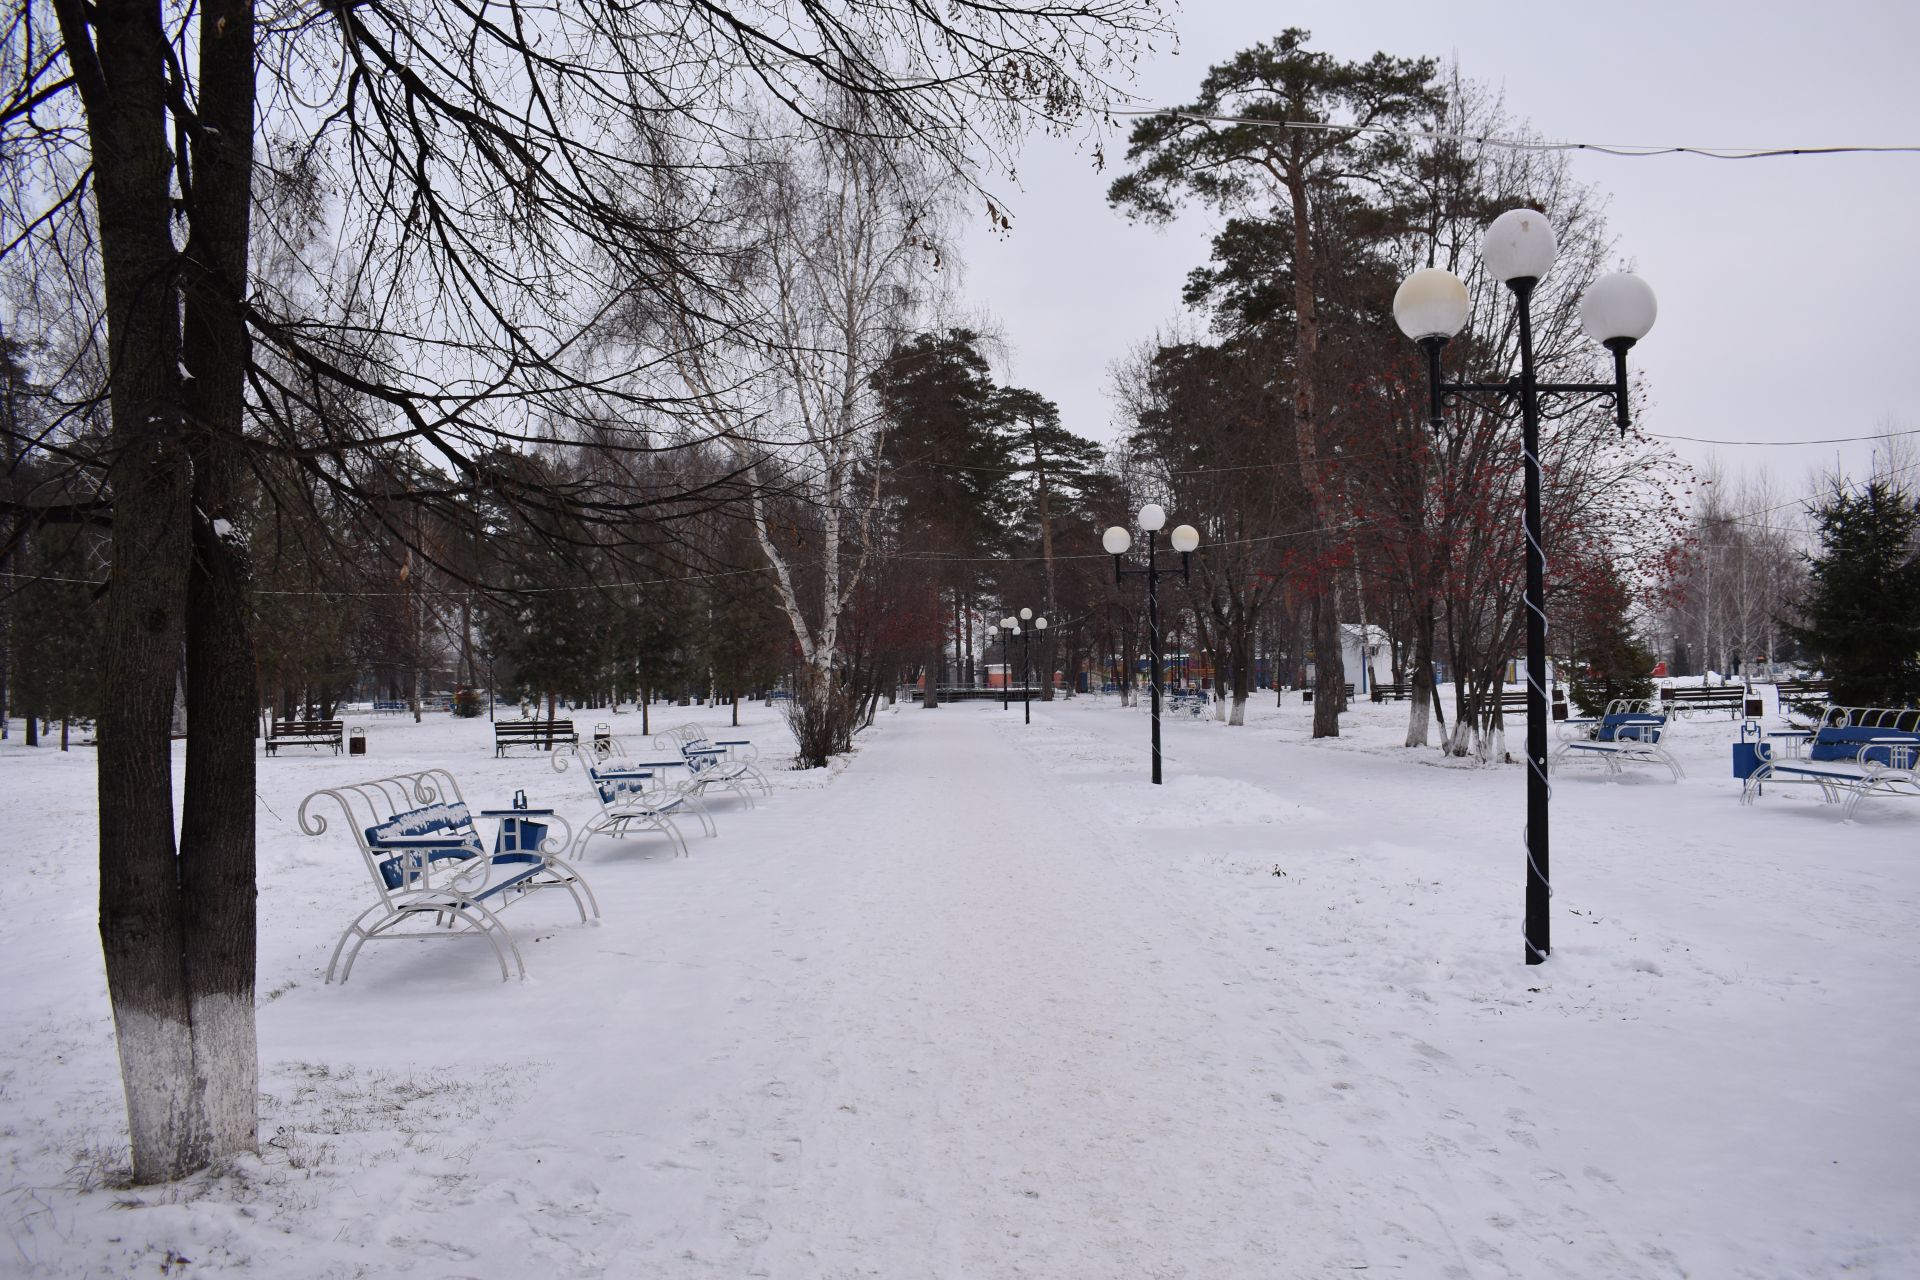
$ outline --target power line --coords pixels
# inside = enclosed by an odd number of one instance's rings
[[[1632,158],[1673,154],[1731,160],[1823,155],[1920,153],[1920,145],[1835,145],[1811,147],[1723,147],[1668,144],[1639,144],[1560,142],[1492,135],[1460,137],[1425,128],[1376,125],[1347,125],[1331,122],[1277,120],[1197,112],[1176,108],[1113,110],[1112,115],[1134,117],[1169,117],[1207,123],[1245,125],[1307,132],[1368,134],[1438,141],[1453,141],[1531,151],[1583,151]]]
[[[1798,440],[1749,440],[1713,439],[1690,436],[1649,432],[1641,432],[1651,438],[1707,444],[1762,447],[1783,447],[1868,442],[1909,435],[1920,434],[1920,429],[1903,429],[1879,432],[1869,435]]]

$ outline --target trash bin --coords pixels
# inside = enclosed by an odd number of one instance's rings
[[[348,746],[348,754],[354,756],[366,755],[366,744],[365,729],[358,727],[354,727],[349,731]]]
[[[596,754],[603,759],[611,754],[612,748],[612,736],[609,722],[600,722],[595,725],[593,736],[593,748]]]

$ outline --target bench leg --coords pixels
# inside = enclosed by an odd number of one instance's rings
[[[588,907],[591,907],[592,918],[597,919],[601,916],[597,900],[587,881],[569,864],[556,857],[548,856],[545,860],[546,869],[550,872],[558,871],[560,878],[553,881],[542,882],[543,886],[558,884],[566,888],[573,899],[583,924],[589,921]],[[584,903],[580,895],[583,891],[586,895]]]
[[[455,918],[467,925],[466,933],[476,933],[485,938],[493,948],[504,982],[512,977],[506,962],[509,951],[521,980],[526,978],[524,963],[510,932],[494,913],[480,903],[469,900],[451,902],[443,901],[388,910],[385,904],[377,904],[363,912],[351,922],[337,943],[327,972],[326,983],[334,983],[337,968],[339,982],[344,985],[365,942],[391,934],[392,930],[415,916],[433,914],[437,922]],[[383,917],[369,929],[364,924],[368,917],[383,912]],[[501,938],[506,939],[506,950],[502,949]],[[432,935],[413,935],[426,939]]]

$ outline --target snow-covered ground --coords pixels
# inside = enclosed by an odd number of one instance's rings
[[[261,763],[261,1156],[171,1189],[121,1186],[123,1114],[95,926],[91,752],[0,746],[0,934],[8,979],[0,993],[0,1273],[38,1276],[483,1277],[1331,1277],[1909,1277],[1920,1275],[1920,805],[1869,802],[1850,827],[1806,793],[1739,806],[1724,715],[1689,719],[1672,740],[1690,775],[1602,781],[1597,766],[1555,777],[1553,961],[1521,964],[1523,773],[1399,749],[1405,705],[1357,707],[1341,740],[1308,743],[1307,708],[1262,706],[1247,729],[1170,720],[1167,786],[1147,785],[1145,713],[1078,698],[1034,708],[1034,724],[980,703],[885,714],[843,770],[775,774],[772,799],[717,804],[720,835],[676,860],[655,837],[599,846],[584,862],[606,920],[587,928],[552,894],[510,912],[532,978],[504,985],[480,943],[370,947],[345,987],[321,982],[338,931],[370,896],[349,838],[300,836],[294,811],[313,788],[402,768],[447,765],[476,803],[503,803],[517,788],[584,821],[588,793],[535,754],[495,761],[484,721],[369,719],[370,758],[291,752]],[[749,707],[749,735],[777,749],[785,735],[773,712]]]

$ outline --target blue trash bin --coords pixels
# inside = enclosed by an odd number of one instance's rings
[[[1740,741],[1732,745],[1733,776],[1744,782],[1764,764],[1770,762],[1772,757],[1772,746],[1764,740],[1764,730],[1757,722],[1749,721],[1742,725]]]

